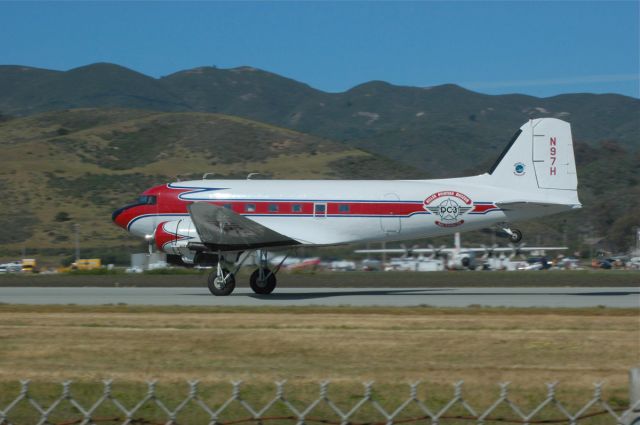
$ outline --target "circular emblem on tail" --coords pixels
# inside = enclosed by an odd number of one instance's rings
[[[521,162],[518,162],[514,164],[514,175],[519,176],[521,176],[525,174],[526,170],[525,164]]]
[[[441,227],[454,227],[463,224],[464,220],[459,218],[473,208],[471,200],[465,195],[459,192],[451,191],[441,191],[433,194],[424,200],[424,209],[440,217],[440,220],[436,220],[435,224]]]

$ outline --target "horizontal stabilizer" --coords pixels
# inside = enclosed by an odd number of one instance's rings
[[[544,251],[554,251],[567,250],[569,247],[557,247],[553,246],[547,247],[542,246],[540,247],[499,247],[487,249],[488,248],[470,247],[471,248],[463,247],[459,248],[461,249],[451,248],[434,249],[428,248],[419,248],[411,249],[409,253],[418,254],[429,254],[437,252],[442,253],[469,252],[475,252],[480,253],[488,251],[497,252],[511,252],[516,249],[521,252]],[[406,254],[408,250],[391,248],[392,249],[369,249],[355,250],[354,252],[358,254]]]
[[[547,203],[541,202],[519,201],[513,202],[497,202],[496,204],[501,210],[506,211],[515,211],[523,209],[540,208],[555,208],[561,205],[563,206],[568,205],[574,208],[581,208],[581,204],[569,204]]]

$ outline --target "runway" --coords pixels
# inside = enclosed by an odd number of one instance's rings
[[[225,297],[213,297],[206,288],[177,288],[173,287],[151,288],[134,288],[130,287],[116,288],[92,287],[55,288],[37,287],[2,287],[0,291],[0,302],[7,304],[28,304],[43,305],[62,304],[91,305],[119,304],[136,305],[227,306],[379,306],[398,307],[421,306],[448,307],[484,306],[501,307],[566,307],[570,308],[603,306],[613,308],[640,308],[640,287],[613,287],[519,288],[515,287],[499,288],[293,288],[280,288],[270,295],[256,295],[248,288],[237,288],[232,295]]]

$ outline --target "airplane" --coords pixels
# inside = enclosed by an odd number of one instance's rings
[[[553,246],[545,247],[526,247],[524,243],[519,245],[511,244],[511,247],[461,247],[460,232],[454,233],[454,247],[449,248],[444,246],[437,248],[431,246],[427,248],[422,248],[415,246],[409,249],[405,247],[399,248],[367,249],[361,249],[353,251],[358,254],[403,254],[403,259],[407,260],[415,254],[420,255],[416,260],[415,257],[411,263],[418,263],[432,261],[434,262],[441,258],[445,259],[446,268],[453,270],[460,270],[467,269],[474,270],[476,267],[476,255],[482,253],[483,260],[487,260],[498,254],[510,253],[507,259],[511,260],[515,257],[526,252],[535,252],[558,251],[567,250],[569,247],[557,247]],[[439,269],[436,267],[428,268],[424,266],[424,270],[434,270]],[[424,258],[424,254],[431,254]]]
[[[477,176],[430,180],[253,180],[198,180],[174,182],[149,188],[133,203],[117,210],[111,215],[114,222],[131,233],[143,238],[184,265],[210,264],[217,266],[208,277],[208,288],[213,295],[223,296],[231,294],[235,287],[235,276],[247,255],[242,252],[256,251],[261,261],[248,282],[256,294],[269,294],[276,288],[278,267],[269,268],[267,250],[275,248],[293,249],[303,246],[326,246],[352,243],[420,239],[496,226],[509,235],[514,244],[522,239],[522,233],[508,223],[581,208],[577,191],[577,178],[570,124],[553,117],[529,120],[516,133],[488,172]]]

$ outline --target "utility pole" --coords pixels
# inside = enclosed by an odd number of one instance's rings
[[[76,263],[77,263],[80,257],[80,253],[79,232],[79,224],[74,222],[73,226],[75,233],[75,259]]]

